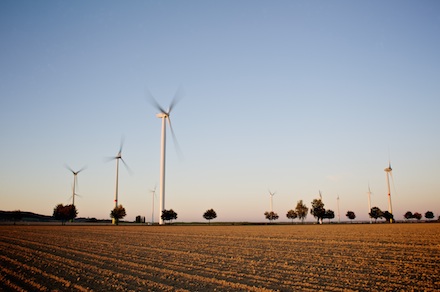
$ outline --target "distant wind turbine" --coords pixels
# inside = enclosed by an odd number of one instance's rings
[[[270,201],[270,211],[273,212],[273,197],[275,194],[275,192],[272,193],[269,189]]]
[[[388,199],[389,213],[392,214],[393,214],[392,211],[391,194],[390,181],[389,176],[390,178],[390,175],[393,180],[392,170],[390,160],[389,163],[388,167],[383,170],[386,172],[387,185],[388,191]],[[390,219],[390,223],[394,222],[393,221],[393,219]],[[394,180],[393,181],[394,183]]]
[[[370,189],[370,185],[368,185],[368,193],[367,191],[368,197],[368,207],[369,205],[368,215],[371,211],[371,195],[372,193]],[[370,216],[369,215],[370,219],[370,225],[372,222],[372,217]]]
[[[340,199],[338,194],[337,198],[337,202],[338,212],[338,223],[340,223],[340,214],[339,201]]]
[[[119,178],[119,160],[121,160],[129,172],[131,172],[130,168],[128,166],[124,160],[122,158],[122,152],[124,140],[122,138],[119,150],[116,156],[108,158],[110,159],[108,160],[116,160],[116,178],[115,197],[114,201],[115,203],[115,208],[118,207],[118,198]],[[116,221],[114,217],[112,220],[113,225],[114,224],[116,224]]]
[[[152,215],[151,224],[154,224],[154,203],[156,192],[156,187],[155,185],[154,190],[153,188],[150,192],[152,193]]]
[[[75,171],[67,165],[65,165],[66,168],[73,173],[74,177],[72,191],[73,189],[72,198],[72,205],[75,206],[75,197],[77,194],[76,195],[77,179],[77,175],[85,169],[87,167],[84,167],[77,171]]]
[[[160,113],[155,116],[162,119],[161,142],[160,176],[159,191],[160,200],[159,201],[159,209],[161,213],[165,210],[165,180],[166,152],[166,124],[167,120],[174,142],[179,154],[180,154],[178,143],[173,130],[170,118],[170,114],[174,107],[180,99],[180,90],[178,90],[175,95],[169,106],[168,110],[163,109],[159,104],[149,92],[150,99],[153,104]],[[163,220],[160,215],[159,220],[160,225],[164,224],[164,220]]]

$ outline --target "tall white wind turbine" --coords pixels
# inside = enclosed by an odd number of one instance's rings
[[[389,210],[388,210],[390,214],[393,214],[392,209],[391,196],[390,179],[390,175],[392,179],[392,170],[390,160],[389,163],[388,167],[383,170],[386,172],[386,176],[388,192],[388,204]],[[393,219],[390,219],[390,223],[394,222],[393,221]]]
[[[65,165],[66,168],[73,173],[74,177],[73,181],[73,185],[72,190],[73,190],[72,197],[72,205],[75,206],[75,196],[77,196],[76,192],[77,182],[77,175],[85,169],[87,167],[84,167],[77,171],[75,171],[67,165]]]
[[[165,179],[166,171],[165,173],[166,159],[166,126],[167,120],[175,144],[179,149],[177,142],[172,126],[170,116],[171,112],[176,104],[180,98],[180,90],[178,90],[172,101],[169,106],[168,110],[164,110],[149,92],[149,95],[151,100],[156,109],[160,111],[155,117],[162,119],[161,138],[160,172],[159,193],[159,204],[160,216],[165,209]],[[159,216],[159,224],[162,225],[164,224],[164,220]]]

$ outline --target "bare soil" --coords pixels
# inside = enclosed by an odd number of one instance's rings
[[[356,224],[241,226],[32,226],[0,226],[0,291],[258,291],[440,291],[440,223],[427,224]]]

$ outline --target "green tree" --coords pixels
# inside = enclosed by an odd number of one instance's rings
[[[322,224],[322,221],[325,216],[326,211],[324,207],[324,204],[321,199],[315,199],[311,202],[312,206],[310,210],[311,215],[313,215],[317,220],[318,225],[319,223]]]
[[[110,217],[114,219],[114,224],[118,225],[119,224],[119,220],[125,217],[126,216],[126,212],[125,208],[121,205],[119,205],[112,210],[111,209]]]
[[[355,213],[352,211],[347,211],[346,215],[348,219],[352,220],[351,221],[355,219],[356,217]]]
[[[413,216],[412,212],[408,211],[404,214],[404,218],[407,220],[414,218],[413,217]]]
[[[216,212],[212,209],[210,209],[206,211],[203,215],[204,218],[209,221],[209,225],[210,224],[210,220],[215,219],[217,216]]]
[[[429,220],[433,219],[435,217],[433,212],[431,211],[427,211],[425,214],[425,218]]]
[[[162,212],[161,219],[165,221],[169,221],[170,224],[173,222],[171,221],[177,219],[177,213],[172,209],[169,210],[163,210]]]
[[[297,218],[298,217],[297,213],[293,210],[289,210],[286,215],[287,218],[292,220],[292,224],[293,224],[293,220]]]
[[[388,211],[384,211],[386,212],[383,212],[383,218],[385,218],[386,222],[391,223],[394,221],[394,217],[393,214]]]
[[[278,214],[272,211],[268,212],[267,210],[264,214],[267,220],[268,219],[270,222],[271,224],[273,220],[277,220],[279,218]]]
[[[372,207],[370,211],[369,216],[374,219],[375,219],[375,223],[376,222],[378,218],[383,218],[384,214],[381,210],[380,208],[376,207]]]
[[[59,220],[63,223],[61,224],[64,225],[66,221],[75,219],[78,213],[75,206],[73,205],[68,205],[58,204],[54,209],[53,213],[53,217],[57,220]]]
[[[416,211],[413,215],[413,218],[417,219],[419,222],[422,218],[422,214],[421,214],[417,212]]]
[[[335,218],[335,216],[334,211],[329,209],[330,210],[326,210],[324,214],[324,217],[322,218],[329,219],[329,223],[330,221],[330,220]]]
[[[298,201],[296,206],[295,211],[296,212],[298,217],[301,221],[303,223],[304,223],[304,219],[307,217],[308,211],[309,210],[307,206],[303,203],[303,200],[299,200],[301,201]]]

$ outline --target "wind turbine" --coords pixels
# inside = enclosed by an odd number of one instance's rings
[[[154,222],[154,201],[156,193],[156,187],[155,185],[154,190],[153,188],[150,192],[152,193],[152,218],[151,223],[153,226]]]
[[[338,214],[338,223],[340,223],[340,213],[339,202],[340,198],[339,200],[339,194],[337,197]]]
[[[275,192],[272,193],[269,189],[270,201],[270,211],[273,212],[273,197],[275,194]]]
[[[75,196],[77,195],[75,191],[75,190],[77,186],[77,175],[87,167],[84,167],[77,171],[75,171],[67,165],[65,165],[66,168],[73,173],[74,177],[73,184],[72,190],[73,188],[72,199],[72,205],[75,206]]]
[[[371,193],[372,193],[370,189],[370,185],[368,185],[368,193],[367,191],[368,197],[368,204],[369,208],[368,215],[371,211]],[[370,215],[370,225],[372,222],[372,218]]]
[[[119,150],[116,156],[110,158],[109,160],[116,160],[116,179],[115,198],[114,200],[115,204],[115,208],[118,207],[118,198],[119,178],[119,160],[121,160],[124,164],[128,171],[131,172],[128,166],[124,160],[122,158],[123,140],[122,138]],[[114,217],[112,220],[113,225],[114,224],[116,224],[116,221]]]
[[[166,152],[166,124],[167,120],[175,144],[178,149],[178,144],[172,126],[171,122],[170,117],[171,112],[178,101],[180,96],[179,97],[180,90],[178,90],[175,95],[169,106],[168,110],[164,110],[149,92],[150,99],[156,108],[160,113],[156,114],[156,117],[162,119],[161,138],[161,144],[160,167],[160,173],[159,194],[160,198],[159,203],[159,209],[161,213],[165,210],[165,180]],[[162,225],[164,224],[164,220],[159,216],[159,224]]]
[[[392,207],[391,200],[390,181],[389,176],[390,178],[390,175],[393,180],[391,164],[389,160],[389,164],[388,167],[383,170],[386,172],[387,185],[388,191],[388,197],[389,213],[392,214]],[[393,221],[393,219],[390,219],[390,223],[394,222]]]

